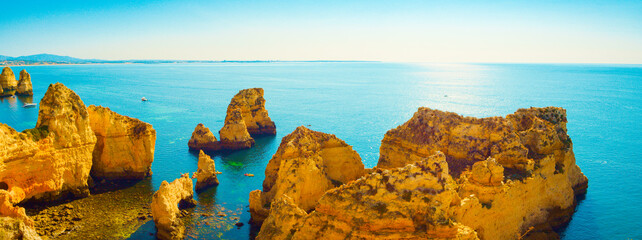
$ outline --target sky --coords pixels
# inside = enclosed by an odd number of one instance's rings
[[[17,56],[45,53],[92,59],[122,60],[129,59],[224,60],[360,60],[410,62],[600,63],[619,63],[642,64],[642,1],[547,1],[452,1],[396,1],[300,0],[296,1],[280,0],[221,1],[211,0],[162,0],[56,1],[2,1],[3,10],[0,16],[0,55]]]

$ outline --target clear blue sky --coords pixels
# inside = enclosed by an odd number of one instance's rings
[[[321,1],[256,0],[252,1],[126,1],[120,0],[98,1],[36,1],[23,0],[19,1],[3,1],[0,17],[0,55],[15,56],[48,53],[84,58],[115,59],[191,59],[214,60],[362,60],[440,62],[563,62],[586,63],[642,63],[642,1],[375,1]]]

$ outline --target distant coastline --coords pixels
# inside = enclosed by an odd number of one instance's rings
[[[15,57],[0,55],[0,66],[27,66],[50,65],[75,65],[98,64],[161,64],[184,63],[258,63],[281,62],[373,62],[371,61],[354,61],[332,60],[321,60],[299,61],[264,60],[222,60],[218,61],[208,60],[112,60],[90,59],[83,59],[66,56],[55,55],[51,54],[39,54],[34,55]]]

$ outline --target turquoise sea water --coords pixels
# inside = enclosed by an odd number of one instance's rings
[[[228,102],[241,88],[264,87],[269,114],[276,123],[278,136],[258,138],[256,146],[248,150],[214,156],[221,184],[196,196],[199,201],[198,209],[203,212],[220,205],[229,209],[242,209],[241,222],[247,223],[250,217],[247,208],[249,191],[261,188],[266,165],[277,149],[281,139],[298,126],[305,125],[314,130],[335,134],[352,146],[361,156],[367,168],[377,164],[380,142],[386,131],[403,123],[421,106],[456,112],[463,115],[479,117],[504,116],[524,107],[560,106],[568,109],[568,132],[573,141],[577,163],[590,180],[588,192],[563,234],[563,239],[642,239],[642,233],[642,176],[642,128],[639,122],[642,117],[642,65],[502,64],[444,64],[366,63],[351,62],[347,63],[256,63],[116,65],[38,66],[12,67],[15,74],[25,68],[31,75],[34,87],[34,102],[39,102],[50,83],[61,82],[76,92],[87,105],[94,104],[106,106],[119,113],[151,123],[158,130],[152,180],[141,182],[157,189],[163,180],[171,181],[184,172],[194,172],[197,167],[197,154],[188,151],[187,143],[196,124],[203,123],[215,133],[222,127]],[[6,99],[0,99],[0,121],[20,130],[35,127],[38,108],[26,109],[21,107],[23,99]],[[250,232],[249,225],[218,230],[208,226],[195,224],[189,227],[198,230],[200,238],[248,239]],[[148,233],[154,231],[153,221],[139,229],[131,238],[150,238]],[[244,177],[243,173],[253,173],[256,177]],[[151,101],[140,102],[143,96]]]

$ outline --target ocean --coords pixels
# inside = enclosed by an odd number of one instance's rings
[[[61,82],[78,94],[86,105],[102,105],[116,112],[151,123],[158,133],[151,179],[137,183],[150,191],[156,191],[163,180],[170,181],[187,172],[196,172],[198,153],[189,151],[187,143],[196,125],[201,122],[215,133],[222,127],[230,99],[241,89],[259,87],[265,90],[266,107],[277,128],[277,136],[257,138],[254,148],[235,152],[213,155],[219,175],[220,185],[194,196],[200,202],[193,211],[215,213],[222,208],[238,210],[242,228],[228,224],[219,228],[205,224],[199,216],[188,222],[188,238],[211,239],[248,239],[252,230],[247,223],[250,217],[247,206],[249,191],[261,189],[266,165],[279,146],[281,139],[302,124],[313,130],[334,134],[352,146],[360,155],[367,168],[374,167],[378,160],[380,143],[386,131],[406,122],[419,107],[423,106],[475,117],[504,116],[520,108],[554,106],[566,108],[568,116],[568,133],[573,141],[577,163],[589,180],[588,192],[577,208],[569,225],[561,234],[563,239],[642,239],[642,173],[642,127],[639,122],[642,118],[642,65],[554,64],[437,64],[362,62],[268,62],[264,63],[68,65],[12,67],[14,74],[25,68],[31,75],[34,93],[33,102],[39,102],[50,83]],[[22,108],[22,102],[30,99],[6,99],[0,99],[0,120],[19,131],[35,127],[39,108]],[[153,239],[154,227],[152,220],[132,234],[131,239]],[[245,177],[244,173],[253,173],[255,177]],[[146,97],[150,101],[142,102],[140,97]]]

